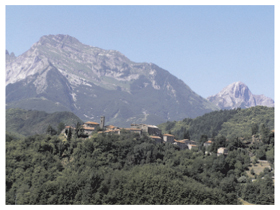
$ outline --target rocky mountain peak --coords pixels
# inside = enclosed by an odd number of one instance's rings
[[[274,106],[274,101],[271,99],[262,95],[261,96],[255,95],[252,94],[247,85],[246,85],[242,82],[238,81],[240,82],[235,82],[231,84],[224,88],[223,89],[222,91],[215,95],[208,97],[207,100],[213,103],[218,106],[222,109],[229,109],[241,107],[242,108],[246,108],[259,105],[266,106],[270,106],[268,107]]]
[[[245,84],[239,81],[240,82],[235,82],[229,85],[224,88],[223,89],[221,92],[235,92],[243,88],[248,88]]]
[[[75,49],[79,49],[82,44],[80,41],[75,38],[68,35],[59,34],[57,35],[46,35],[41,37],[38,42],[34,43],[29,51],[36,50],[38,50],[38,48],[43,49],[46,51],[46,49],[54,48],[59,49],[61,49],[67,46],[71,46]]]
[[[38,42],[39,43],[42,45],[47,44],[81,44],[81,42],[79,42],[79,40],[73,37],[68,35],[59,34],[57,35],[50,35],[42,36]]]
[[[133,122],[156,124],[169,120],[178,120],[184,117],[195,117],[218,108],[192,91],[185,83],[158,66],[150,63],[137,63],[132,61],[116,50],[107,50],[87,45],[80,42],[75,38],[68,35],[57,34],[44,36],[27,51],[10,62],[6,62],[6,101],[9,107],[18,107],[28,109],[37,109],[50,112],[64,110],[71,111],[78,115],[81,119],[88,120],[98,120],[101,114],[107,117],[107,122],[112,124],[117,123],[124,125],[128,125]]]
[[[241,98],[247,101],[250,97],[251,93],[249,89],[244,83],[240,82],[237,82],[233,83],[224,88],[219,94],[220,96],[225,95],[231,95],[235,97],[236,98]]]
[[[8,50],[6,50],[6,62],[9,62],[15,59],[16,57],[14,53],[13,52],[11,53],[8,52]]]

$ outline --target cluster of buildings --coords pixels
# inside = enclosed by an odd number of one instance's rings
[[[85,135],[90,136],[94,131],[99,130],[97,133],[102,134],[102,133],[107,134],[116,134],[120,135],[123,130],[128,131],[132,133],[136,133],[140,135],[141,136],[144,132],[148,134],[151,139],[153,139],[156,144],[166,143],[170,143],[178,146],[181,150],[185,149],[189,149],[190,150],[198,147],[197,142],[187,139],[180,140],[176,140],[172,134],[162,134],[160,129],[156,126],[155,125],[139,124],[131,124],[131,128],[121,128],[111,125],[109,125],[105,126],[105,118],[103,115],[100,119],[100,123],[94,122],[89,122],[91,121],[86,122],[82,125],[84,132]],[[226,155],[228,151],[227,150],[226,148],[219,148],[217,152],[219,156],[221,154],[222,154]],[[203,144],[206,148],[210,146],[211,146],[212,142],[211,138],[208,141]],[[76,129],[75,128],[68,126],[66,126],[63,132],[67,136],[69,128],[74,129]]]

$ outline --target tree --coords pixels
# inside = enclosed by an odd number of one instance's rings
[[[270,131],[268,127],[266,126],[264,125],[266,124],[261,124],[260,129],[261,136],[263,143],[268,144],[269,142],[269,137]]]
[[[257,151],[257,158],[261,160],[266,160],[266,154],[265,149],[266,148],[262,147]]]
[[[201,149],[203,153],[204,155],[206,150],[206,149],[203,145]]]
[[[186,139],[190,139],[190,136],[189,131],[188,129],[185,133],[184,131],[184,137],[182,138]]]
[[[259,128],[258,124],[254,123],[253,125],[252,123],[251,129],[252,135],[258,134],[257,133],[259,129]]]
[[[253,160],[253,165],[256,165],[258,161],[256,156]]]
[[[54,130],[50,124],[47,129],[46,133],[52,135],[56,135],[57,133],[57,131],[55,129]]]
[[[68,130],[67,135],[67,141],[70,142],[72,135],[72,131],[71,126]]]
[[[266,152],[266,155],[267,159],[271,165],[272,168],[274,168],[274,148],[272,148],[272,149]]]
[[[204,134],[202,135],[201,135],[200,139],[200,143],[202,143],[202,144],[206,142],[208,140],[208,136]]]
[[[238,148],[243,148],[245,147],[241,140],[237,137],[228,142],[227,149],[228,147],[230,151],[236,150]]]
[[[250,171],[251,176],[252,175],[255,175],[255,173],[253,169],[253,167]]]
[[[57,133],[60,134],[61,132],[65,127],[65,123],[61,122],[60,122],[57,127]]]
[[[271,133],[270,131],[269,138],[269,144],[272,144],[274,147],[274,131],[272,131]]]
[[[212,143],[210,150],[211,152],[215,152],[216,153],[218,148],[221,147],[225,147],[226,145],[226,138],[224,136],[220,135],[219,135],[214,139],[214,143]]]
[[[224,191],[228,193],[231,192],[233,192],[235,189],[236,182],[234,176],[232,175],[229,177],[225,177],[225,178],[221,180],[220,184],[220,188]]]
[[[84,129],[82,125],[78,122],[77,121],[75,132],[75,137],[79,138],[80,137],[84,135]]]

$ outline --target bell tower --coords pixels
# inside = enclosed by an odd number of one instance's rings
[[[105,116],[101,116],[100,119],[100,128],[103,129],[104,129],[105,121]]]

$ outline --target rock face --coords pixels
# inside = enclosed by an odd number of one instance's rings
[[[180,120],[186,117],[195,117],[214,110],[218,108],[192,91],[184,82],[172,75],[167,71],[151,63],[136,63],[131,61],[119,52],[114,50],[105,50],[83,44],[73,37],[66,35],[49,35],[44,36],[27,51],[21,55],[17,57],[6,52],[6,100],[7,108],[11,107],[15,107],[27,109],[33,109],[50,112],[61,111],[72,111],[83,120],[99,121],[101,116],[106,116],[106,123],[122,126],[127,126],[131,123],[141,123],[158,124],[170,120]]]
[[[263,95],[253,95],[249,89],[244,83],[240,82],[236,82],[229,85],[216,95],[208,97],[207,100],[211,102],[222,109],[231,109],[240,107],[241,108],[246,108],[259,105],[262,106],[274,107],[274,101],[270,98],[267,97]]]
[[[9,53],[6,49],[6,62],[10,62],[16,58],[16,55],[15,57],[14,53],[9,54]]]

